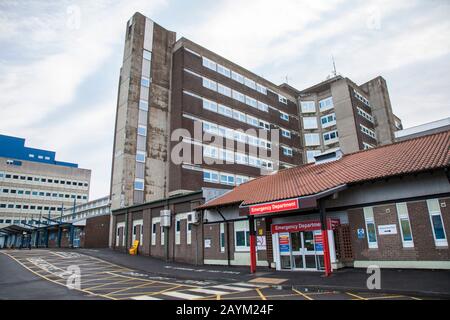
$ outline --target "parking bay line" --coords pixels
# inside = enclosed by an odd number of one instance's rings
[[[292,287],[292,291],[293,291],[299,295],[307,299],[308,300],[314,300],[314,299],[308,296],[300,291],[293,288]]]

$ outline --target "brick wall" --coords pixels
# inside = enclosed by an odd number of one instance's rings
[[[363,208],[351,209],[348,213],[352,243],[355,260],[410,261],[448,261],[450,258],[450,252],[448,247],[436,247],[433,236],[426,200],[421,200],[407,203],[408,210],[414,244],[414,248],[404,248],[402,242],[396,207],[395,203],[373,207],[374,219],[376,225],[378,246],[378,249],[369,249],[367,241],[367,231],[365,227]],[[447,237],[447,241],[450,233],[450,198],[439,199],[439,203],[445,204],[445,208],[441,206],[441,212]],[[393,235],[379,235],[378,230],[378,225],[388,225],[394,223],[397,227],[397,234]],[[366,230],[364,239],[358,239],[357,233],[357,229],[364,229]]]

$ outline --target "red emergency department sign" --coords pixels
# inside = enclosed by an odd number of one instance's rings
[[[293,199],[295,200],[290,200],[271,203],[259,205],[251,206],[250,209],[250,215],[256,215],[274,213],[299,209],[299,203],[298,199]]]

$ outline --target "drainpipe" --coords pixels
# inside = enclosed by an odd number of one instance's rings
[[[256,239],[255,224],[255,220],[253,215],[249,215],[249,223],[250,243],[250,269],[251,273],[256,273],[256,260],[257,262],[256,253]]]
[[[224,231],[226,235],[226,239],[227,245],[226,243],[227,249],[227,263],[229,267],[231,265],[230,261],[231,257],[230,248],[230,244],[229,237],[230,239],[229,232],[229,224],[228,222],[223,215],[218,207],[216,209],[219,214],[222,218],[225,224],[225,229]]]
[[[129,251],[128,250],[128,224],[129,226],[128,219],[128,207],[125,214],[125,229],[124,231],[125,235],[124,233],[125,239],[125,252]]]

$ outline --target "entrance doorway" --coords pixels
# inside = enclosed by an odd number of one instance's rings
[[[280,257],[281,269],[288,270],[317,271],[324,270],[324,257],[322,235],[320,230],[316,231],[305,231],[280,234],[280,245],[283,241],[285,243],[284,250],[280,250]]]

